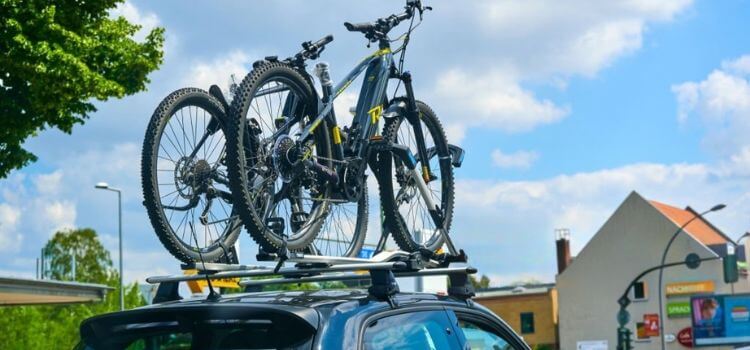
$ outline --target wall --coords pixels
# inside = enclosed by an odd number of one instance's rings
[[[553,345],[557,343],[557,312],[556,307],[557,291],[552,288],[549,292],[536,294],[510,295],[499,297],[488,297],[474,298],[474,301],[490,309],[508,323],[517,333],[521,335],[528,344],[532,345],[549,344]],[[533,312],[535,332],[532,334],[521,334],[520,319],[521,312]]]

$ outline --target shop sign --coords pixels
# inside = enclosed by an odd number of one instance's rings
[[[680,301],[678,302],[673,302],[667,303],[667,316],[671,318],[684,317],[689,317],[691,312],[690,301]]]
[[[666,296],[687,295],[705,293],[712,293],[715,289],[713,280],[706,280],[708,281],[687,282],[671,283],[666,285]]]
[[[647,337],[658,336],[660,335],[659,330],[659,318],[658,314],[644,314],[643,317],[644,323],[643,321],[644,327],[644,335]]]
[[[679,331],[677,335],[677,340],[681,345],[685,347],[691,348],[693,347],[693,343],[692,328],[690,327],[686,327]]]

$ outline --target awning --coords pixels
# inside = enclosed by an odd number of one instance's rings
[[[4,277],[0,277],[0,306],[24,305],[60,304],[79,303],[98,302],[102,301],[107,291],[114,288],[105,285],[84,283],[29,279]]]

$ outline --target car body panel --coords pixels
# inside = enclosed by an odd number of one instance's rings
[[[218,301],[211,301],[204,298],[195,298],[159,303],[135,309],[92,317],[81,324],[80,330],[82,339],[89,339],[88,343],[95,343],[93,339],[107,337],[118,325],[138,323],[143,324],[154,319],[162,320],[167,315],[186,315],[181,317],[209,317],[213,319],[229,319],[261,316],[266,317],[293,317],[303,322],[314,330],[313,349],[360,349],[365,327],[375,319],[400,313],[433,310],[444,310],[455,321],[455,313],[479,316],[510,337],[522,349],[528,349],[519,336],[514,333],[506,323],[487,309],[473,302],[448,296],[420,293],[398,293],[389,300],[376,299],[365,290],[355,289],[337,289],[335,290],[291,291],[246,293],[224,295]],[[455,329],[458,334],[462,331]]]

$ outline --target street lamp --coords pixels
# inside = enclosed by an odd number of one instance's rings
[[[117,188],[111,187],[105,182],[98,182],[95,186],[96,189],[108,190],[110,191],[117,192],[118,198],[118,222],[119,230],[118,228],[119,244],[119,269],[120,309],[121,311],[124,310],[124,298],[123,275],[123,267],[122,244],[122,209],[121,190]]]
[[[724,209],[727,206],[723,204],[718,204],[701,213],[696,215],[679,227],[677,231],[671,237],[663,253],[660,265],[665,265],[667,254],[669,249],[676,238],[683,230],[687,226],[693,221],[698,218],[702,218],[706,214]],[[663,275],[663,268],[659,268],[658,288],[659,304],[658,316],[659,314],[659,322],[661,346],[662,350],[666,349],[666,342],[664,334],[663,311],[662,312],[663,304],[662,285]]]

